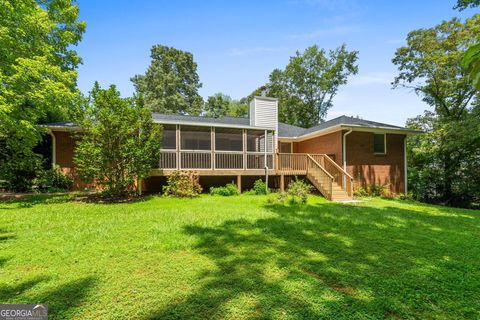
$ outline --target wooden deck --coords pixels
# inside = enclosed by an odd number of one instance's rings
[[[162,152],[158,168],[152,170],[152,176],[167,176],[177,170],[193,170],[200,176],[237,176],[237,183],[241,184],[241,176],[262,176],[267,173],[271,176],[281,176],[281,189],[284,190],[284,176],[305,175],[312,183],[328,200],[348,200],[353,198],[353,178],[328,156],[323,154],[283,153],[235,152],[183,151]]]

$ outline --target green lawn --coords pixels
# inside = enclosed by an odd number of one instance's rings
[[[67,197],[34,197],[27,200],[0,204],[0,303],[49,303],[51,318],[107,319],[134,318],[182,319],[186,318],[213,319],[343,319],[406,318],[441,319],[480,318],[480,212],[377,199],[354,204],[330,203],[318,197],[311,197],[307,205],[288,206],[267,204],[266,197],[242,195],[228,198],[205,196],[188,200],[153,197],[141,202],[122,204],[98,204],[69,201]]]

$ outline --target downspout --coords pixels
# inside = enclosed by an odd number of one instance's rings
[[[408,181],[407,156],[407,135],[405,135],[404,142],[404,190],[405,196],[408,192]]]
[[[346,172],[347,168],[347,160],[346,153],[347,155],[346,143],[346,139],[347,135],[348,135],[354,130],[350,128],[343,136],[343,167]]]
[[[51,156],[52,158],[52,162],[51,164],[53,169],[55,168],[56,164],[56,138],[52,131],[50,130],[48,130],[49,134],[51,137],[52,145],[51,143],[52,148],[52,152]]]
[[[345,172],[347,172],[347,159],[346,154],[347,156],[346,142],[346,138],[353,130],[351,127],[343,136],[343,167]],[[343,187],[347,190],[347,177],[348,176],[344,175],[343,183]]]

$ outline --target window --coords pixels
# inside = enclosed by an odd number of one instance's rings
[[[162,137],[162,141],[161,148],[164,149],[176,149],[176,126],[174,125],[165,125],[163,126]]]
[[[215,128],[215,149],[219,151],[243,151],[243,130],[241,129],[219,128]]]
[[[181,146],[181,150],[211,150],[211,131],[210,127],[201,127],[185,126],[181,126],[180,134]]]
[[[374,134],[374,153],[377,154],[386,154],[386,134]]]

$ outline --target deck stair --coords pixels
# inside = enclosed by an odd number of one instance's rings
[[[319,192],[328,199],[334,201],[347,201],[353,199],[353,178],[344,170],[334,162],[331,158],[326,155],[307,155],[307,165],[306,176]]]

